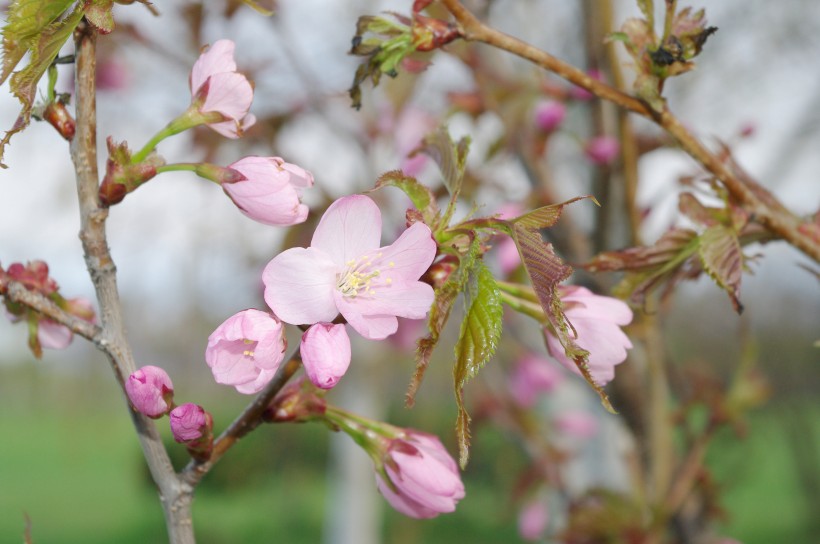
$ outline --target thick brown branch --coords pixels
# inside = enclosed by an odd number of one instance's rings
[[[105,226],[108,211],[99,207],[98,192],[95,85],[96,79],[96,35],[92,26],[82,22],[75,32],[75,68],[76,132],[71,144],[71,154],[75,169],[81,217],[80,237],[83,245],[86,264],[96,291],[100,309],[101,327],[98,344],[107,356],[117,379],[121,386],[136,366],[131,349],[126,337],[116,278],[116,269],[108,248]],[[150,472],[158,488],[168,529],[169,539],[172,544],[194,544],[194,539],[190,510],[192,490],[177,478],[154,422],[145,416],[129,409]]]

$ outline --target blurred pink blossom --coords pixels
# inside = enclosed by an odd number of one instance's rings
[[[554,391],[564,379],[564,374],[553,362],[533,354],[529,353],[517,360],[509,380],[509,389],[514,399],[523,407],[527,408],[533,406],[541,394]]]
[[[313,186],[314,180],[311,173],[294,164],[287,163],[278,157],[267,157],[249,156],[232,163],[229,168],[240,173],[245,179],[234,182],[220,184],[225,192],[245,215],[261,223],[276,226],[288,226],[304,222],[308,214],[308,207],[300,202],[303,190]]]
[[[235,43],[229,39],[217,40],[211,47],[206,47],[192,68],[189,80],[193,100],[198,106],[198,110],[202,113],[216,112],[224,117],[224,121],[208,123],[208,127],[229,138],[237,138],[256,121],[255,117],[248,113],[253,97],[253,88],[246,77],[236,71],[237,67],[234,57]]]
[[[534,500],[529,503],[519,512],[518,521],[518,532],[522,539],[529,541],[535,541],[542,538],[549,522],[549,510],[542,500]]]
[[[401,169],[406,175],[415,177],[420,173],[429,159],[426,154],[420,153],[412,157],[406,156],[420,145],[424,137],[436,127],[436,119],[422,109],[408,105],[401,112],[393,128],[396,148],[398,153],[402,158]]]
[[[233,315],[220,325],[209,337],[205,357],[217,383],[234,386],[239,393],[252,394],[260,392],[276,373],[283,359],[286,346],[283,324],[272,314],[253,309],[248,309]]]
[[[347,370],[351,361],[351,347],[349,338],[344,324],[318,323],[311,326],[302,336],[300,349],[302,360],[307,376],[315,386],[324,389],[330,389],[335,386]]]
[[[408,429],[404,437],[392,439],[383,458],[383,471],[378,471],[376,477],[378,489],[385,498],[397,511],[414,518],[431,518],[443,513],[453,512],[458,501],[464,497],[465,493],[456,463],[436,436]]]
[[[96,79],[97,89],[104,91],[115,91],[125,89],[128,85],[130,81],[129,73],[126,65],[120,59],[113,57],[109,57],[98,62],[97,66]]]
[[[556,429],[565,434],[576,438],[583,439],[591,438],[598,432],[599,424],[597,420],[592,414],[582,411],[567,411],[559,414],[553,419],[553,423]]]
[[[609,136],[599,136],[593,138],[586,143],[584,151],[588,159],[595,164],[603,166],[612,163],[618,155],[620,151],[620,146],[619,142],[616,138]]]
[[[317,226],[309,248],[292,248],[280,254],[268,263],[263,272],[266,302],[283,321],[293,324],[310,324],[333,321],[340,312],[357,332],[367,339],[383,339],[397,331],[397,316],[421,320],[434,300],[432,286],[417,280],[431,265],[436,252],[436,244],[427,225],[414,222],[391,246],[379,247],[381,232],[381,214],[375,202],[367,196],[354,195],[338,199],[327,210]]]
[[[548,133],[556,130],[563,122],[566,116],[566,107],[563,103],[555,101],[543,101],[536,106],[534,113],[536,125],[543,131]]]
[[[125,390],[132,405],[136,411],[154,419],[160,418],[171,410],[173,403],[173,385],[170,378],[164,369],[156,366],[148,365],[142,367],[131,374],[125,382]]]
[[[560,286],[559,295],[564,306],[564,312],[577,333],[576,344],[589,352],[588,366],[593,379],[600,385],[604,385],[613,379],[615,366],[625,360],[627,355],[626,350],[632,348],[632,344],[620,327],[630,323],[633,316],[631,309],[623,302],[611,297],[596,295],[584,287],[574,286]],[[545,336],[548,349],[551,355],[572,372],[582,375],[575,363],[566,355],[563,347],[552,331],[545,329]]]
[[[584,88],[577,86],[573,86],[570,91],[570,97],[579,101],[588,101],[596,96]],[[603,73],[596,69],[591,69],[586,72],[590,77],[598,81],[604,81]]]
[[[37,337],[41,347],[55,350],[67,348],[72,342],[73,338],[73,332],[67,327],[51,320],[43,318],[38,321]]]

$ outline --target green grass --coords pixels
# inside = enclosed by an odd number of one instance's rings
[[[25,511],[30,516],[35,543],[149,543],[166,541],[162,513],[121,400],[111,393],[96,394],[113,388],[103,377],[60,378],[60,384],[28,370],[0,376],[0,542],[22,542]],[[264,429],[243,440],[205,479],[194,500],[194,520],[200,544],[273,542],[319,543],[326,509],[327,431],[319,425],[295,425]],[[811,542],[809,504],[800,485],[801,475],[794,462],[787,425],[794,422],[793,412],[773,407],[753,415],[751,435],[743,442],[728,432],[719,435],[709,452],[714,474],[724,493],[722,504],[730,514],[723,532],[747,544],[778,542]],[[481,430],[476,434],[473,458],[465,479],[468,495],[454,514],[423,521],[408,519],[385,507],[384,541],[389,544],[472,542],[477,543],[516,542],[516,508],[508,496],[517,474],[509,468],[521,454],[498,434]],[[807,441],[820,438],[820,409],[815,407],[804,413],[812,428],[803,432]],[[185,457],[181,447],[172,444],[173,451]],[[216,416],[223,427],[228,417]],[[428,415],[422,410],[415,415],[423,419]]]

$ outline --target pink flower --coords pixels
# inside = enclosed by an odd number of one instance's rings
[[[245,179],[230,183],[222,183],[222,188],[244,214],[252,219],[265,224],[277,226],[288,226],[304,222],[308,214],[308,207],[300,202],[303,190],[313,186],[314,182],[312,174],[298,166],[287,163],[278,157],[265,157],[249,156],[231,164],[229,168],[240,173]]]
[[[51,320],[43,318],[38,321],[37,337],[41,347],[49,349],[65,349],[72,343],[73,337],[72,331],[67,327]]]
[[[518,519],[518,531],[523,540],[534,541],[541,539],[543,536],[549,521],[549,512],[546,504],[540,500],[534,500],[527,505],[520,511]]]
[[[255,117],[248,113],[253,97],[253,88],[246,77],[236,71],[237,67],[234,58],[234,41],[223,39],[206,48],[195,63],[192,69],[189,80],[193,101],[198,105],[197,109],[202,113],[216,112],[223,116],[223,121],[207,123],[209,127],[228,138],[238,138],[244,131],[255,123]]]
[[[354,195],[338,199],[325,212],[314,234],[309,248],[292,248],[276,256],[264,269],[265,300],[281,320],[294,324],[310,324],[333,321],[339,312],[357,332],[367,339],[383,339],[397,331],[397,316],[420,320],[425,316],[434,298],[432,286],[417,280],[431,264],[436,252],[436,244],[427,225],[415,222],[391,245],[380,248],[381,218],[378,206],[368,196]]]
[[[307,376],[315,386],[324,389],[330,389],[336,385],[348,368],[351,361],[351,345],[344,324],[318,323],[309,328],[302,336],[300,349],[302,360]]]
[[[268,313],[253,309],[240,312],[227,319],[209,337],[205,357],[217,383],[235,386],[238,392],[245,394],[253,394],[261,391],[276,373],[283,359],[286,346],[283,325],[276,317]]]
[[[598,421],[593,415],[583,411],[567,411],[556,416],[553,421],[555,428],[559,431],[567,435],[582,439],[592,438],[598,431],[599,425]]]
[[[554,363],[533,354],[527,354],[518,360],[509,381],[509,389],[514,399],[523,407],[527,408],[533,406],[541,394],[554,391],[563,380],[564,376]]]
[[[135,410],[151,418],[157,419],[168,413],[173,403],[173,385],[169,376],[163,369],[155,366],[147,365],[133,372],[125,382],[125,390],[130,401]]]
[[[453,512],[458,501],[464,497],[465,491],[455,462],[436,436],[416,431],[408,430],[405,437],[392,440],[383,458],[384,470],[377,472],[376,481],[379,490],[392,507],[403,514],[415,518],[432,518],[441,513]]]
[[[627,355],[626,350],[632,348],[632,343],[619,327],[629,324],[632,319],[632,311],[625,303],[615,298],[596,295],[586,288],[574,286],[561,286],[560,296],[566,316],[577,332],[576,344],[589,352],[589,369],[594,380],[601,386],[614,379],[614,366],[624,361]],[[577,374],[581,374],[573,361],[567,356],[557,337],[547,328],[545,336],[548,349],[551,355],[566,367]]]
[[[408,158],[408,154],[421,144],[423,138],[436,127],[436,119],[423,110],[409,105],[403,109],[397,120],[394,130],[395,143],[398,153],[403,158],[401,169],[407,176],[417,176],[423,169],[429,158],[426,154],[420,153]]]
[[[585,153],[589,160],[595,164],[600,165],[608,165],[617,157],[620,151],[620,145],[616,138],[609,136],[598,136],[588,141],[585,147]]]
[[[186,403],[173,409],[169,414],[171,430],[175,441],[179,443],[187,443],[199,440],[209,433],[213,425],[212,418],[201,406],[190,403]]]
[[[543,132],[552,132],[560,126],[566,117],[566,108],[564,104],[556,101],[545,101],[538,104],[535,109],[535,123]]]

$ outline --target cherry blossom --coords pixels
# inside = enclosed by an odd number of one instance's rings
[[[344,324],[317,323],[309,328],[302,336],[300,351],[306,374],[312,383],[316,386],[323,389],[329,389],[335,386],[347,370],[351,361],[351,345]]]
[[[377,487],[386,500],[398,511],[408,516],[416,518],[431,518],[443,513],[453,512],[457,502],[465,496],[465,492],[456,463],[436,436],[408,429],[403,437],[392,439],[384,455],[383,462],[384,468],[383,472],[377,471]]]
[[[339,199],[330,206],[321,219],[308,248],[292,248],[276,256],[264,269],[265,300],[279,318],[290,324],[330,323],[340,313],[357,332],[367,339],[383,339],[397,331],[397,316],[415,319],[424,318],[433,301],[434,294],[431,286],[417,280],[429,267],[436,255],[436,244],[427,225],[415,222],[391,245],[379,248],[381,229],[381,214],[375,202],[367,196],[355,195]]]
[[[160,418],[171,410],[173,403],[173,385],[166,371],[157,366],[147,365],[133,372],[125,382],[125,390],[130,401],[135,410],[151,418]]]
[[[593,379],[601,386],[614,379],[614,367],[624,361],[627,355],[626,349],[632,349],[632,344],[620,327],[630,323],[633,315],[627,304],[615,298],[597,295],[582,286],[561,286],[560,297],[564,306],[564,312],[577,333],[576,344],[589,352],[588,366]],[[553,332],[548,329],[544,332],[549,353],[566,367],[577,374],[581,374],[576,365],[565,353],[564,349]]]
[[[224,120],[216,122],[209,122],[208,126],[217,132],[229,138],[238,138],[242,132],[254,124],[256,120],[254,116],[248,113],[253,97],[253,88],[246,77],[236,71],[237,67],[234,57],[235,44],[232,40],[221,39],[205,49],[193,66],[189,80],[193,102],[198,105],[197,110],[203,114],[213,112],[221,114]]]

